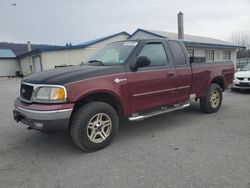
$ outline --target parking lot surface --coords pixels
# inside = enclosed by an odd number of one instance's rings
[[[67,187],[94,187],[129,187],[133,188],[142,187],[155,188],[166,187],[187,188],[191,187],[218,188],[226,187],[245,188],[250,188],[250,92],[237,92],[225,91],[224,99],[220,112],[213,114],[204,114],[200,112],[198,103],[192,103],[191,107],[182,111],[175,112],[132,123],[122,118],[117,137],[109,147],[93,153],[85,153],[79,150],[71,141],[67,132],[48,134],[44,134],[40,132],[27,130],[26,126],[16,123],[12,117],[13,101],[18,95],[20,79],[0,79],[0,186],[5,188],[12,187],[25,188],[52,187],[56,188]]]

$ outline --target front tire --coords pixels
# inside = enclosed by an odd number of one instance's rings
[[[70,134],[73,142],[81,149],[85,151],[89,152],[101,149],[109,145],[114,138],[117,132],[118,128],[118,116],[116,112],[113,107],[106,103],[100,102],[91,102],[85,105],[84,105],[77,110],[73,116],[70,128]]]
[[[202,112],[209,113],[214,113],[218,111],[220,109],[222,101],[223,96],[222,95],[222,91],[221,87],[217,84],[214,84],[214,83],[210,85],[207,95],[204,97],[200,98],[200,105]]]

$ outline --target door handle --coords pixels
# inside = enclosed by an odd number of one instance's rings
[[[168,77],[172,77],[175,76],[175,72],[168,72],[167,75]]]

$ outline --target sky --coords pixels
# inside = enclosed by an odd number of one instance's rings
[[[70,0],[0,0],[0,42],[24,42],[31,41],[31,43],[50,44],[64,45],[67,43],[77,44],[123,31],[125,31],[131,34],[138,28],[164,31],[173,32],[177,32],[177,15],[180,10],[184,13],[184,33],[189,34],[210,37],[228,41],[233,33],[244,31],[250,31],[250,0]]]

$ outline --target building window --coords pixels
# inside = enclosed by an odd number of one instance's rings
[[[187,49],[187,50],[189,57],[194,56],[194,49]]]
[[[231,55],[230,51],[223,51],[223,60],[230,60],[231,59]]]
[[[205,53],[206,61],[209,61],[207,62],[211,61],[210,62],[213,61],[214,61],[214,51],[212,50],[205,50]]]

